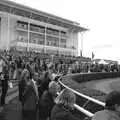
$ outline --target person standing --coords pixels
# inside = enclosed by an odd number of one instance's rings
[[[1,56],[0,57],[0,85],[3,78],[3,74],[2,73],[4,62]]]
[[[44,91],[43,95],[41,97],[39,104],[39,116],[40,116],[39,120],[48,120],[50,118],[50,114],[53,106],[54,106],[55,103],[54,102],[57,95],[58,89],[59,89],[59,85],[54,81],[52,81],[49,83],[49,87],[48,90]]]
[[[27,83],[26,89],[25,90],[23,94],[23,99],[24,103],[23,108],[23,120],[36,120],[37,118],[37,109],[39,97],[38,95],[37,84],[35,80],[33,79],[29,79]]]
[[[75,108],[74,107],[75,102],[76,98],[75,94],[71,91],[67,89],[64,89],[64,90],[60,92],[60,93],[57,97],[55,101],[56,104],[54,105],[51,111],[50,120],[81,120],[75,116],[73,111],[74,111]]]
[[[30,75],[30,74],[28,70],[26,69],[24,69],[21,74],[20,80],[19,83],[19,100],[22,104],[23,106],[24,103],[23,98],[23,94],[27,84],[28,79],[29,81]]]
[[[109,93],[106,98],[105,103],[105,109],[100,111],[96,112],[92,118],[92,120],[120,120],[120,92],[114,91],[113,91]]]
[[[5,104],[5,98],[7,94],[8,88],[9,74],[8,70],[9,72],[9,65],[7,61],[4,61],[4,63],[2,71],[3,79],[1,81],[2,90],[1,99],[1,106],[4,106]]]
[[[53,75],[52,77],[53,71],[53,64],[49,64],[48,66],[48,70],[46,71],[45,72],[43,76],[41,85],[38,87],[39,98],[41,98],[41,96],[45,90],[48,90],[49,84],[52,80],[53,82]]]
[[[3,68],[3,62],[4,62],[1,56],[0,57],[0,76],[1,76]]]

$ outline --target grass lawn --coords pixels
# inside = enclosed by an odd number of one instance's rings
[[[120,78],[113,78],[115,79],[110,79],[98,80],[87,82],[79,83],[73,80],[69,79],[65,80],[65,79],[61,81],[64,83],[64,84],[77,91],[84,94],[99,100],[104,102],[105,100],[106,93],[107,95],[110,91],[115,90],[116,90],[120,91]]]

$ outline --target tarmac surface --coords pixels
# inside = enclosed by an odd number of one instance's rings
[[[18,96],[17,98],[18,94],[18,85],[15,83],[13,86],[13,88],[9,88],[8,91],[6,99],[5,103],[6,101],[6,105],[2,107],[0,105],[0,120],[22,120],[21,116],[22,118],[21,111],[21,104],[18,100]],[[1,95],[1,89],[0,91],[0,97]]]
[[[22,109],[21,104],[18,100],[17,98],[15,99],[11,102],[5,106],[4,107],[2,111],[0,113],[0,120],[22,120],[22,110],[21,112]]]

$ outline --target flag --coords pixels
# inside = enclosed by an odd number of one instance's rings
[[[93,60],[95,56],[93,52],[92,53],[92,58]]]
[[[80,50],[80,55],[82,58],[82,50]]]

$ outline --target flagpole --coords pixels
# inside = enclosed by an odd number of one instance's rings
[[[91,60],[93,63],[93,60],[95,56],[93,52],[92,51],[92,56]]]
[[[81,32],[81,53],[83,53],[83,36],[84,32]]]

